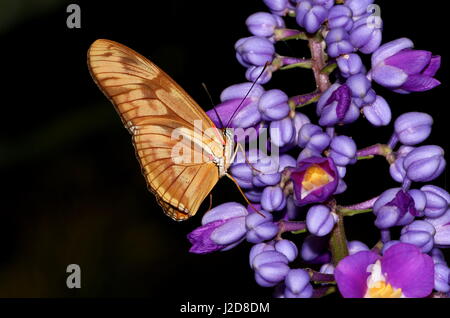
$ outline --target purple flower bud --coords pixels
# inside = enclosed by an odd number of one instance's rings
[[[387,250],[391,247],[399,243],[401,243],[400,241],[396,240],[392,240],[390,241],[389,241],[383,244],[382,251],[381,249],[381,254],[384,255]]]
[[[425,113],[417,112],[410,112],[402,115],[398,117],[394,124],[395,126],[395,132],[397,136],[401,143],[405,145],[415,145],[420,143],[427,139],[431,132],[431,127],[433,123],[433,118],[429,115]]]
[[[413,47],[412,41],[406,38],[402,38],[382,45],[372,56],[372,69],[369,74],[377,83],[400,93],[419,92],[429,90],[439,85],[441,83],[433,78],[440,66],[440,56],[432,56],[431,52],[410,49]]]
[[[310,298],[313,293],[313,286],[309,283],[310,279],[309,274],[305,271],[301,269],[290,269],[285,279],[286,289],[285,287],[284,296],[286,298]]]
[[[328,25],[330,29],[339,28],[343,28],[347,31],[351,30],[353,25],[353,21],[352,19],[353,13],[349,7],[345,5],[336,5],[330,9],[328,16]]]
[[[352,76],[347,79],[346,84],[349,88],[353,97],[363,98],[368,94],[370,89],[371,89],[371,83],[367,78],[365,75],[360,73]]]
[[[384,126],[389,124],[392,116],[389,104],[386,101],[383,97],[377,96],[375,101],[373,104],[363,107],[363,112],[365,116],[370,123],[375,126]]]
[[[439,248],[433,248],[429,254],[432,256],[433,262],[436,264],[443,264],[447,265],[444,254],[442,252]]]
[[[261,115],[258,109],[258,104],[260,96],[264,93],[264,88],[256,83],[250,91],[253,84],[248,82],[230,86],[222,91],[220,98],[222,103],[215,107],[215,110],[210,110],[206,113],[216,125],[217,127],[222,128],[216,113],[218,113],[223,123],[226,124],[239,106],[238,111],[231,122],[230,127],[236,128],[239,127],[245,128],[253,126],[261,121]],[[245,97],[248,92],[248,95],[245,99]]]
[[[327,264],[322,265],[320,269],[320,273],[327,274],[334,274],[335,267],[331,263],[327,263]]]
[[[264,251],[254,257],[252,265],[255,271],[255,279],[257,283],[263,287],[271,287],[284,280],[289,270],[289,266],[287,265],[289,262],[287,258],[283,254],[276,251]]]
[[[246,23],[249,31],[254,35],[264,37],[269,37],[273,36],[274,32],[277,27],[284,27],[284,25],[282,18],[281,21],[273,15],[265,12],[258,12],[251,15],[247,18]],[[283,23],[281,26],[279,23],[279,21]]]
[[[417,246],[421,248],[422,252],[427,253],[433,248],[434,242],[433,238],[436,232],[436,231],[433,225],[425,221],[418,220],[406,226],[402,229],[401,234],[400,241],[405,243],[409,243]]]
[[[404,158],[404,167],[406,171],[407,176],[410,180],[418,182],[427,182],[436,179],[443,171],[446,165],[446,162],[443,156],[444,155],[444,151],[441,147],[432,145],[418,147],[411,152]]]
[[[276,211],[281,211],[286,205],[286,198],[284,194],[282,189],[278,186],[274,186],[270,187],[271,186],[264,188],[262,195],[261,201],[261,205],[263,209],[269,212]]]
[[[271,121],[280,120],[284,118],[289,114],[290,110],[288,103],[288,96],[282,91],[277,89],[273,89],[265,92],[260,98],[258,107],[263,119]]]
[[[337,58],[337,64],[342,75],[346,78],[360,73],[364,73],[365,72],[365,68],[359,55],[354,53],[350,53],[352,54],[346,54],[341,56]]]
[[[416,212],[415,216],[419,216],[420,217],[424,216],[424,210],[426,206],[427,201],[425,193],[420,190],[416,189],[413,189],[408,191],[409,196],[410,195],[414,202],[414,207],[416,211]],[[404,224],[400,224],[400,221],[398,225],[405,225],[410,223],[412,222],[408,222]]]
[[[309,263],[314,263],[319,264],[328,263],[330,260],[330,256],[327,250],[328,242],[329,238],[325,237],[320,237],[312,235],[308,235],[305,239],[302,245],[301,252],[301,258],[305,261]]]
[[[288,7],[288,0],[263,0],[263,1],[266,5],[274,14],[281,15],[285,15],[285,13]]]
[[[263,66],[268,62],[272,62],[275,52],[274,44],[269,40],[263,37],[256,36],[252,36],[238,40],[235,45],[236,52],[238,61],[244,66],[248,67],[252,65],[259,66]]]
[[[382,40],[382,22],[380,17],[376,17],[370,14],[362,17],[355,22],[352,29],[350,33],[350,41],[353,46],[359,49],[363,53],[368,54],[372,53],[379,48]]]
[[[313,157],[321,157],[322,155],[315,150],[308,148],[304,148],[300,153],[297,159],[297,163],[298,163],[306,159]]]
[[[272,239],[278,232],[278,225],[272,221],[273,219],[271,214],[265,211],[260,211],[260,213],[255,212],[250,214],[246,218],[245,223],[248,230],[246,239],[251,243],[259,243]]]
[[[347,244],[349,252],[349,255],[352,255],[362,251],[369,251],[370,249],[367,245],[359,241],[351,241],[347,243]]]
[[[352,138],[345,136],[337,136],[332,139],[330,146],[330,152],[329,156],[332,158],[336,165],[341,166],[345,166],[349,164],[352,164],[356,162],[356,154],[357,150],[356,145]]]
[[[345,85],[334,84],[326,91],[321,96],[317,104],[317,113],[320,117],[319,124],[322,126],[333,126],[338,123],[350,123],[356,120],[359,116],[359,108],[352,102],[350,89]]]
[[[384,191],[374,204],[373,209],[374,213],[376,216],[375,225],[381,229],[387,229],[396,225],[401,221],[405,222],[405,217],[411,221],[417,215],[417,211],[415,208],[415,203],[411,195],[400,188],[394,188]]]
[[[258,187],[262,187],[275,185],[279,183],[281,179],[281,175],[278,171],[279,169],[279,165],[278,158],[274,158],[267,156],[262,156],[257,162],[253,164],[253,170],[252,168],[253,177],[252,182],[254,186]],[[254,162],[253,160],[249,162]]]
[[[305,28],[308,33],[314,33],[319,30],[320,27],[327,17],[328,13],[328,10],[322,6],[318,5],[313,5],[313,3],[308,0],[304,0],[298,2],[296,9],[296,21],[300,26]]]
[[[297,161],[291,156],[287,154],[284,154],[280,156],[279,163],[279,172],[282,172],[286,168],[291,167],[295,167],[297,163]]]
[[[261,200],[262,195],[262,191],[259,189],[251,189],[253,190],[246,191],[245,194],[248,199],[252,202],[258,202],[258,204]]]
[[[290,144],[294,141],[295,137],[295,130],[293,121],[290,117],[286,117],[283,119],[270,122],[270,128],[269,128],[271,139],[272,144],[278,147],[282,147]]]
[[[270,243],[260,243],[253,246],[250,251],[249,256],[249,263],[251,268],[253,268],[253,263],[255,256],[265,251],[274,251],[275,249],[275,247]]]
[[[299,133],[302,127],[306,124],[310,123],[310,121],[308,117],[302,113],[296,112],[295,116],[294,116],[293,120],[295,131],[295,138],[294,143],[297,144],[298,144],[299,138]]]
[[[404,161],[404,157],[415,148],[414,147],[406,146],[401,146],[397,152],[396,153],[396,160],[390,166],[390,173],[393,179],[398,182],[403,183],[404,180],[406,175],[406,172],[403,166]]]
[[[199,254],[204,254],[219,250],[222,250],[232,245],[235,245],[243,239],[247,231],[245,224],[245,219],[248,213],[243,205],[233,202],[229,202],[215,207],[205,214],[202,220],[202,226],[188,234],[188,239],[193,244],[189,252]]]
[[[339,180],[338,186],[335,192],[334,193],[335,195],[340,194],[346,191],[347,189],[347,185],[344,180],[340,179]]]
[[[349,40],[349,34],[345,29],[341,28],[337,28],[330,30],[325,39],[327,46],[327,52],[330,57],[337,57],[341,55],[350,53],[354,51],[354,47]]]
[[[315,5],[319,5],[327,9],[331,9],[334,5],[334,0],[312,0],[312,3]]]
[[[433,225],[436,230],[436,233],[434,237],[434,241],[437,247],[449,247],[450,245],[450,209],[448,209],[443,215],[437,218],[426,218],[426,221]]]
[[[367,11],[368,6],[374,2],[374,0],[346,0],[345,3],[345,5],[349,7],[352,11],[354,16],[360,16],[366,13]]]
[[[247,68],[245,75],[246,79],[251,82],[255,82],[262,85],[267,83],[271,80],[272,76],[272,69],[270,66],[265,68],[265,66],[251,66]]]
[[[307,214],[306,222],[308,230],[311,234],[321,237],[326,235],[330,233],[334,227],[337,220],[336,215],[332,213],[330,208],[324,205],[315,205],[310,208]]]
[[[421,191],[425,194],[426,198],[426,206],[424,210],[425,216],[429,218],[437,218],[443,215],[447,210],[449,206],[450,202],[450,194],[443,189],[433,185],[426,185],[421,188]]]
[[[277,241],[275,244],[275,250],[283,254],[288,258],[289,262],[293,261],[297,258],[298,254],[298,250],[296,245],[291,241],[289,240],[284,239]]]
[[[450,270],[448,266],[444,264],[435,264],[434,289],[439,292],[449,293],[450,289]]]
[[[299,207],[311,203],[322,202],[329,198],[334,193],[338,186],[339,176],[335,164],[331,158],[312,157],[299,161],[296,168],[291,169],[291,180],[293,181],[294,193],[294,198],[295,202]]]
[[[304,148],[308,148],[313,150],[319,153],[323,151],[330,143],[330,138],[327,133],[323,132],[322,128],[316,125],[312,124],[305,124],[299,132],[298,141],[299,146]]]

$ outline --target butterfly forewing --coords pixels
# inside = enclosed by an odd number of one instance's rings
[[[154,64],[136,52],[118,43],[107,40],[97,40],[91,46],[88,52],[88,63],[91,74],[97,84],[114,105],[125,126],[131,133],[137,156],[150,191],[156,195],[157,200],[167,215],[176,220],[183,220],[195,214],[220,177],[217,162],[225,156],[224,151],[225,139],[221,131],[217,129],[206,114],[182,88]],[[185,149],[191,149],[188,154],[183,153],[184,160],[174,160],[173,151],[181,144],[186,144]],[[181,137],[174,139],[174,132],[181,132]],[[206,130],[210,133],[203,134]]]

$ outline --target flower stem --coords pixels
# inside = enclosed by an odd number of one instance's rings
[[[344,218],[346,216],[352,216],[362,214],[369,213],[373,211],[373,209],[368,209],[354,210],[343,208],[339,208],[339,211],[343,214]]]
[[[378,200],[379,196],[378,196],[369,200],[359,203],[348,206],[343,206],[339,207],[342,209],[353,210],[361,210],[372,209],[375,202]]]
[[[319,298],[324,297],[333,293],[336,292],[337,288],[334,286],[330,286],[332,287],[320,287],[314,290],[312,297],[315,298]]]
[[[295,96],[290,98],[289,100],[289,104],[294,108],[299,108],[311,104],[315,102],[320,98],[321,94],[320,92],[316,91],[311,93],[300,95]]]
[[[331,85],[329,78],[329,74],[321,71],[327,66],[326,61],[325,47],[325,43],[322,37],[318,34],[309,37],[308,42],[311,53],[312,61],[312,70],[313,70],[316,83],[318,90],[322,93],[328,89]]]
[[[337,266],[340,260],[344,258],[349,255],[347,244],[347,241],[345,233],[344,222],[344,216],[340,211],[336,210],[336,212],[338,219],[332,232],[329,244],[330,244],[330,248],[332,255],[332,261],[334,266]]]
[[[298,30],[292,29],[283,28],[279,28],[274,31],[274,37],[275,41],[299,40],[308,40],[306,33]]]
[[[311,281],[318,283],[325,283],[336,284],[335,279],[333,274],[326,274],[318,272],[308,268],[306,270],[308,273],[311,279]]]
[[[299,233],[306,232],[306,222],[302,221],[290,221],[282,220],[278,222],[279,230],[277,237],[278,240],[282,239],[281,235],[286,232],[294,232]]]

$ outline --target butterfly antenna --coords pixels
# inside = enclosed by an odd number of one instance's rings
[[[226,128],[223,123],[221,117],[219,115],[218,111],[217,111],[211,95],[205,83],[202,83],[203,88],[205,89],[206,93],[207,94],[209,98],[214,111],[216,115],[221,126],[220,128]]]
[[[234,182],[242,196],[243,196],[248,205],[257,213],[262,216],[265,217],[265,215],[260,212],[248,199],[243,191],[239,185],[236,179],[229,174],[227,172],[225,175],[231,180]]]
[[[243,99],[242,99],[240,103],[233,113],[231,117],[229,119],[226,127],[228,127],[234,117],[240,109],[246,99],[247,98],[254,87],[259,79],[262,75],[270,63],[271,62],[266,62],[261,72],[252,84],[250,88]]]

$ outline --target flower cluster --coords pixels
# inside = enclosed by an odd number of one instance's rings
[[[440,249],[450,246],[450,194],[443,189],[427,183],[439,177],[445,168],[444,150],[436,145],[423,145],[431,133],[433,120],[427,113],[408,112],[395,119],[392,137],[385,143],[359,148],[351,137],[338,133],[339,127],[353,123],[363,117],[373,126],[387,126],[392,120],[389,102],[375,91],[378,85],[400,94],[427,91],[441,84],[434,77],[440,66],[440,58],[427,51],[414,49],[411,39],[401,38],[383,44],[382,35],[383,23],[373,0],[264,0],[269,12],[257,12],[248,17],[246,24],[251,36],[240,39],[235,44],[237,61],[244,67],[247,81],[227,87],[220,96],[221,103],[207,113],[218,128],[235,128],[235,141],[243,146],[229,170],[252,204],[247,206],[234,202],[225,203],[212,209],[204,215],[201,226],[188,235],[194,254],[228,250],[246,241],[252,244],[249,259],[257,284],[264,287],[275,287],[275,296],[290,298],[319,297],[338,291],[344,297],[427,297],[438,294],[442,296],[450,291],[450,270]],[[385,191],[373,199],[348,206],[338,204],[338,195],[350,189],[345,180],[347,169],[361,160],[375,157],[385,156],[390,174],[399,186]],[[283,90],[265,88],[274,75],[295,67],[313,70],[317,88],[314,92],[289,97]],[[359,241],[346,241],[344,218],[363,213],[373,213],[375,227],[379,229],[380,241],[372,248]],[[303,39],[311,49],[311,58],[307,59],[277,54],[276,42]],[[317,118],[310,118],[300,111],[308,105],[315,105]],[[362,55],[370,55],[370,66],[363,63]],[[295,29],[285,27],[290,19],[298,25]],[[298,268],[300,264],[311,264],[307,268]]]

